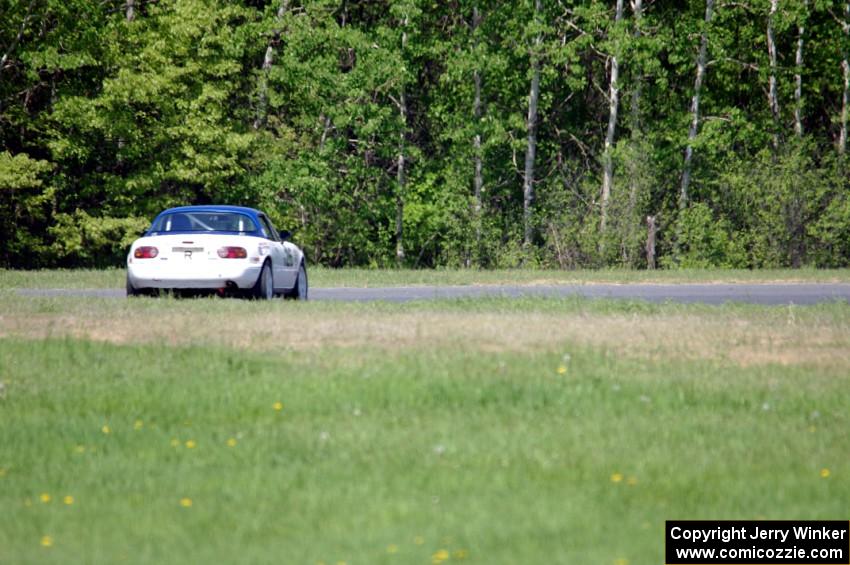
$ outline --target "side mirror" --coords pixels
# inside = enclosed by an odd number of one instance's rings
[[[291,237],[291,232],[287,230],[279,230],[278,234],[279,234],[280,239],[283,241],[288,241]]]

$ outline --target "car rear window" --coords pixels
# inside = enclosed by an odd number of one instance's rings
[[[193,212],[178,212],[166,214],[158,218],[151,228],[151,232],[222,232],[253,233],[257,231],[257,227],[248,215],[235,212]]]

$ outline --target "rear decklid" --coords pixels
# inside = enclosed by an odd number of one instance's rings
[[[237,235],[200,233],[194,234],[184,234],[155,235],[138,239],[133,249],[143,246],[152,246],[158,249],[157,259],[180,264],[190,264],[201,261],[207,262],[221,260],[218,251],[226,247],[241,247],[245,249],[247,257],[257,256],[259,246],[263,239],[255,237]]]

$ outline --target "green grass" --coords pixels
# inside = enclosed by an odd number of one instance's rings
[[[747,306],[710,307],[579,300],[465,300],[397,305],[253,303],[244,301],[149,299],[136,301],[60,298],[23,298],[0,292],[0,381],[6,384],[0,402],[0,563],[231,562],[260,563],[429,563],[445,549],[453,563],[609,563],[626,558],[631,565],[662,563],[664,519],[833,519],[844,515],[850,493],[846,398],[850,377],[846,354],[820,366],[802,362],[741,365],[719,356],[688,359],[662,347],[652,359],[601,343],[593,346],[563,339],[534,350],[482,349],[474,335],[446,343],[427,335],[413,343],[338,343],[328,338],[300,345],[275,320],[313,332],[335,320],[334,334],[361,334],[359,323],[409,325],[424,321],[450,333],[455,324],[484,315],[511,325],[544,313],[555,323],[620,324],[636,318],[652,328],[669,324],[746,324],[758,350],[773,328],[792,327],[795,340],[824,327],[846,337],[850,308],[845,304],[796,309]],[[260,329],[239,349],[214,340],[238,319]],[[191,346],[162,333],[178,316],[190,319]],[[67,337],[91,321],[107,330],[107,343]],[[33,320],[55,337],[25,340]],[[121,319],[139,331],[127,338],[109,323]],[[253,343],[269,331],[276,347]],[[41,547],[43,536],[52,538],[52,548]]]
[[[748,282],[850,282],[850,269],[820,270],[816,269],[732,270],[713,269],[701,270],[657,270],[653,271],[617,269],[585,270],[547,270],[525,269],[485,270],[463,269],[315,269],[311,271],[317,286],[347,286],[370,287],[409,285],[527,284],[582,284],[605,283]]]
[[[850,269],[831,269],[723,270],[719,269],[697,270],[663,270],[649,271],[627,270],[583,270],[573,271],[525,269],[505,270],[441,269],[332,269],[312,266],[309,271],[311,285],[318,287],[372,287],[418,285],[524,284],[652,283],[775,282],[850,282]],[[126,272],[122,269],[91,270],[87,269],[25,271],[0,269],[0,288],[123,288]]]

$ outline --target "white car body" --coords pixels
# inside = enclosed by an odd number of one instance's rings
[[[305,299],[307,294],[305,259],[303,251],[297,246],[281,237],[266,215],[254,209],[226,206],[195,206],[170,209],[159,215],[145,235],[132,244],[127,257],[127,290],[129,295],[160,289],[187,290],[217,290],[221,292],[253,291],[257,297],[268,298],[279,293]],[[237,217],[240,231],[229,232],[216,229],[211,219],[217,220],[221,218],[232,220]],[[271,291],[262,287],[260,277],[265,268],[271,273]],[[178,229],[177,217],[185,229]],[[228,250],[239,250],[228,255]]]

